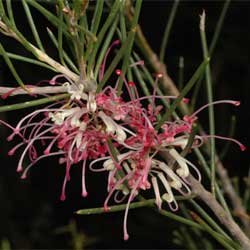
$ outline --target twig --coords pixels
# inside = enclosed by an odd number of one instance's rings
[[[235,239],[237,239],[241,245],[243,250],[247,250],[250,249],[250,241],[240,228],[235,222],[235,221],[231,219],[222,207],[217,201],[212,194],[205,189],[201,184],[200,182],[195,179],[192,175],[189,175],[188,178],[187,178],[191,185],[193,193],[199,197],[213,212],[219,220],[229,231]]]
[[[222,163],[219,159],[217,155],[216,157],[216,164],[217,172],[220,177],[221,181],[221,183],[225,192],[228,196],[231,202],[232,206],[234,210],[234,214],[239,217],[240,220],[246,230],[246,232],[249,236],[250,231],[249,229],[250,225],[249,220],[246,220],[246,216],[243,215],[247,215],[246,212],[245,208],[242,205],[242,201],[235,191],[235,190],[231,182],[227,171],[224,167]]]

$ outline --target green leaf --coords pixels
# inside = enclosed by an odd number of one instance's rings
[[[42,43],[40,39],[39,34],[37,31],[35,24],[33,20],[33,18],[28,5],[26,2],[26,0],[22,0],[22,2],[27,18],[28,21],[34,37],[39,49],[44,52],[45,52],[45,51],[43,47]]]
[[[0,44],[0,53],[3,57],[11,72],[18,83],[23,89],[27,89],[25,87],[25,85],[19,76],[14,67],[10,59],[9,58],[9,57],[1,43]]]
[[[26,101],[26,102],[9,105],[0,106],[0,112],[3,112],[17,110],[26,108],[36,106],[45,104],[50,102],[54,102],[58,100],[65,99],[67,99],[69,96],[69,94],[59,94],[61,95],[49,96],[51,97],[42,98],[37,100],[31,101]]]
[[[88,63],[87,64],[87,76],[90,76],[93,69],[93,67],[96,57],[97,51],[101,44],[105,34],[109,28],[113,23],[114,19],[116,16],[118,12],[120,4],[120,0],[115,0],[115,1],[112,7],[111,7],[109,15],[106,20],[97,36],[97,42],[88,46],[86,54],[85,59]]]
[[[179,4],[179,0],[175,0],[172,7],[168,21],[165,29],[164,34],[160,51],[160,55],[159,57],[161,62],[164,62],[165,52],[166,54],[166,49],[170,33],[173,23],[176,13]]]

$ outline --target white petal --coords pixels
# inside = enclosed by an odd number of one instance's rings
[[[183,177],[187,177],[189,174],[189,169],[185,161],[181,155],[174,149],[170,149],[169,152],[178,163],[180,167],[176,171],[179,176]]]

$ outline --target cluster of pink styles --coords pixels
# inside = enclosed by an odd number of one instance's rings
[[[62,187],[61,200],[66,200],[66,185],[70,178],[70,170],[73,165],[82,164],[82,197],[88,196],[85,178],[85,171],[106,172],[108,176],[107,185],[108,194],[104,204],[104,211],[109,210],[108,203],[112,196],[116,203],[126,200],[127,204],[124,217],[123,232],[125,241],[129,237],[127,230],[127,217],[130,204],[140,192],[140,190],[153,190],[156,204],[160,210],[164,200],[172,211],[179,209],[174,194],[176,191],[185,196],[192,194],[187,178],[192,170],[199,181],[201,180],[200,172],[194,164],[179,153],[187,145],[193,125],[199,112],[208,106],[220,103],[227,103],[239,106],[240,102],[229,100],[217,101],[203,106],[191,115],[165,121],[161,127],[156,130],[158,118],[164,108],[160,105],[156,105],[156,100],[163,99],[169,101],[177,97],[171,96],[160,96],[156,94],[157,83],[162,74],[156,76],[153,92],[151,96],[140,97],[135,83],[127,81],[121,70],[116,70],[117,82],[114,87],[108,86],[98,93],[92,91],[86,92],[83,84],[77,84],[63,75],[57,75],[49,83],[54,84],[60,84],[58,79],[63,80],[70,98],[56,102],[42,109],[38,109],[22,118],[14,128],[4,121],[0,122],[10,128],[12,132],[6,140],[10,141],[17,137],[21,140],[7,154],[14,155],[17,151],[21,152],[17,168],[18,172],[22,173],[21,178],[25,179],[30,168],[43,158],[54,156],[59,157],[59,164],[65,164],[65,175]],[[209,135],[195,135],[192,148],[201,146],[206,138],[213,137]],[[118,95],[117,87],[120,80],[124,82],[125,89],[123,95]],[[241,143],[233,139],[214,135],[215,138],[230,140],[238,144],[242,150],[246,149]],[[99,81],[103,76],[105,61],[99,75]],[[24,167],[24,162],[29,161],[29,165]],[[144,101],[149,101],[146,106]],[[184,97],[183,101],[188,102]],[[163,153],[167,157],[162,157]]]

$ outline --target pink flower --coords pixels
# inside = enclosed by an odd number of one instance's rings
[[[156,100],[165,99],[169,101],[176,96],[157,96],[156,92],[159,74],[156,78],[152,95],[140,97],[135,83],[127,81],[121,70],[115,70],[118,77],[117,84],[120,79],[124,81],[125,88],[129,96],[129,100],[125,100],[117,94],[117,85],[115,87],[107,86],[99,93],[95,93],[96,83],[92,80],[87,82],[92,85],[76,84],[63,75],[57,75],[50,81],[51,85],[58,84],[57,79],[61,78],[65,80],[64,85],[70,95],[69,99],[59,101],[42,109],[38,109],[22,118],[15,128],[1,120],[0,123],[10,128],[12,132],[8,138],[9,141],[19,136],[20,142],[8,152],[10,156],[20,149],[21,153],[17,168],[17,172],[22,172],[21,178],[26,178],[29,169],[42,159],[53,156],[59,156],[59,164],[65,164],[66,168],[61,196],[61,200],[65,200],[66,185],[70,178],[70,171],[72,166],[80,163],[82,167],[82,197],[88,196],[85,180],[85,175],[87,168],[95,172],[108,172],[107,190],[108,194],[104,204],[104,210],[108,210],[108,204],[112,196],[117,203],[127,200],[127,204],[124,217],[124,239],[127,240],[129,236],[127,230],[127,217],[130,204],[141,191],[152,189],[154,193],[156,206],[161,210],[162,202],[166,201],[172,211],[176,211],[178,206],[175,196],[175,191],[188,196],[191,192],[187,179],[191,170],[195,172],[198,180],[201,181],[201,176],[196,166],[186,158],[181,156],[180,150],[185,148],[188,142],[193,123],[198,119],[197,114],[208,106],[223,103],[227,103],[238,106],[239,102],[228,100],[218,101],[205,105],[189,116],[185,116],[181,119],[172,119],[164,122],[160,129],[156,129],[159,116],[163,108],[161,105],[156,105]],[[201,146],[206,138],[213,137],[209,135],[195,135],[194,142],[192,148]],[[242,150],[246,149],[241,143],[234,139],[214,135],[215,138],[232,141],[238,144]],[[107,54],[98,77],[103,78]],[[146,99],[150,102],[148,106],[143,105],[142,101]],[[29,160],[29,165],[23,169],[25,159]],[[98,162],[103,162],[102,167],[94,167]],[[91,160],[90,166],[86,164],[87,160]],[[39,153],[42,146],[43,154]],[[117,41],[112,45],[118,45]],[[182,101],[187,102],[187,98]]]

